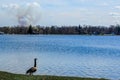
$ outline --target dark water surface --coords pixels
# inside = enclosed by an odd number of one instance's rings
[[[38,71],[34,74],[49,75],[71,76],[88,77],[104,78],[115,79],[120,79],[120,37],[118,36],[88,36],[70,35],[1,35],[0,38],[0,70],[2,71],[6,71],[16,73],[25,74],[26,70],[31,67],[33,66],[33,60],[36,56],[38,58],[37,65],[38,67]]]

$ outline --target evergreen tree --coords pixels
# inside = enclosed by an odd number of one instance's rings
[[[30,25],[27,32],[29,34],[33,34],[33,30],[31,25]]]

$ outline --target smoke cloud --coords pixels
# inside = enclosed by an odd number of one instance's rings
[[[41,9],[40,4],[36,3],[38,2],[34,2],[32,3],[28,3],[24,5],[13,4],[9,4],[5,5],[7,4],[2,5],[2,9],[7,13],[9,14],[7,15],[11,15],[10,16],[15,18],[20,26],[27,26],[31,24],[35,24],[40,20],[41,14]]]

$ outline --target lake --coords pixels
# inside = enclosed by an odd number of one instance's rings
[[[101,78],[116,79],[120,79],[120,37],[118,36],[90,36],[70,35],[0,35],[0,70],[19,74],[25,74],[26,70],[33,66],[34,62],[34,58],[38,58],[37,63],[38,71],[34,74],[47,75],[68,76],[87,77]]]

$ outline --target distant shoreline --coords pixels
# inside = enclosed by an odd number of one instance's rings
[[[72,36],[70,35],[77,36],[120,36],[120,35],[113,35],[109,34],[99,35],[92,35],[86,34],[82,35],[78,34],[0,34],[1,35],[32,35],[30,36],[35,35],[52,35],[50,36],[54,35],[58,35],[59,37],[59,35],[63,36],[61,35],[66,36]]]
[[[86,25],[80,26],[82,25],[74,26],[64,26],[60,27],[56,26],[47,27],[41,26],[37,25],[39,26],[33,26],[31,25],[27,27],[14,26],[14,27],[5,26],[7,27],[0,27],[0,32],[1,36],[3,34],[20,34],[29,35],[27,34],[36,35],[42,34],[45,35],[112,35],[112,36],[116,35],[120,35],[120,25],[112,25],[108,27],[102,26],[96,26]]]

